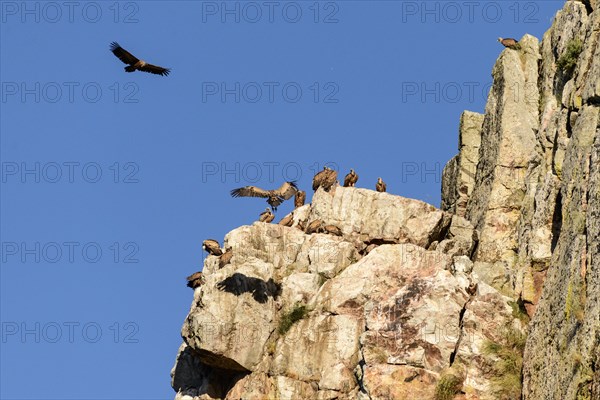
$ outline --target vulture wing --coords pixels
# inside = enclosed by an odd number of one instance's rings
[[[279,188],[275,191],[275,194],[279,197],[284,198],[282,199],[287,200],[289,199],[296,194],[297,190],[298,192],[297,186],[295,181],[289,181],[291,182],[286,182]]]
[[[317,190],[319,186],[321,186],[325,178],[325,176],[327,172],[327,170],[322,170],[314,176],[313,181],[313,185],[312,187],[315,192]]]
[[[124,49],[116,42],[112,42],[110,46],[110,49],[116,57],[120,59],[123,63],[130,65],[137,63],[140,60],[134,56],[130,53]]]
[[[191,275],[186,278],[187,281],[191,281],[202,278],[202,274],[201,272],[197,272]]]
[[[142,71],[163,76],[168,76],[170,72],[170,69],[157,66],[150,64],[145,64],[138,69]]]
[[[270,192],[257,187],[251,186],[245,186],[247,187],[238,188],[230,191],[231,196],[235,198],[240,197],[261,197],[266,198],[271,197]]]
[[[346,175],[344,181],[344,187],[349,187],[351,185],[352,181],[352,176],[350,173]]]
[[[336,183],[337,179],[337,172],[334,170],[327,170],[325,175],[323,180],[322,185],[326,187],[323,187],[328,190]]]
[[[298,191],[295,196],[295,200],[294,203],[296,208],[300,207],[304,205],[306,196],[306,192],[304,191]]]

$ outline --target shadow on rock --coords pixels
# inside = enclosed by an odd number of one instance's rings
[[[268,297],[277,298],[281,293],[281,284],[274,282],[272,278],[265,282],[264,280],[252,277],[248,277],[240,273],[235,273],[217,284],[218,289],[238,296],[244,293],[252,293],[253,298],[260,303],[267,303]]]

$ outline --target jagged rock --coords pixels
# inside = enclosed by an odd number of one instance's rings
[[[539,126],[537,81],[539,53],[537,39],[527,35],[520,40],[521,50],[504,49],[493,70],[494,82],[488,98],[482,130],[482,135],[475,187],[468,203],[466,216],[479,231],[479,243],[475,256],[475,260],[493,263],[500,260],[506,261],[512,259],[516,246],[516,227],[519,216],[519,211],[525,192],[525,173],[530,164],[538,162],[540,150],[535,136]]]
[[[461,216],[465,215],[468,200],[474,187],[476,170],[479,159],[479,149],[481,142],[482,126],[484,119],[484,115],[472,112],[466,111],[461,115],[459,130],[459,154],[449,161],[443,171],[442,184],[442,210],[448,211]]]
[[[546,33],[542,46],[541,73],[547,99],[563,90],[563,103],[553,108],[547,106],[547,121],[551,121],[551,114],[556,115],[557,124],[549,123],[543,126],[546,131],[545,136],[558,138],[551,149],[557,155],[554,169],[560,181],[556,186],[558,191],[550,244],[547,233],[535,236],[532,244],[534,249],[542,249],[544,271],[534,267],[532,274],[523,281],[538,290],[543,287],[530,327],[530,334],[526,344],[523,377],[523,399],[556,398],[571,400],[598,398],[598,392],[594,390],[594,368],[597,372],[597,356],[600,343],[600,257],[596,239],[600,234],[600,198],[598,194],[600,183],[600,152],[598,148],[600,142],[599,107],[594,102],[598,92],[600,15],[597,10],[597,2],[582,3],[569,1],[557,15],[551,29]],[[569,42],[575,39],[582,39],[583,47],[571,76],[555,68],[556,59],[564,54]],[[536,200],[537,208],[548,208],[547,202],[540,195]],[[589,9],[595,7],[596,12],[589,14]],[[542,187],[541,193],[550,192]]]
[[[446,237],[434,248],[452,256],[457,256],[464,255],[470,257],[478,241],[478,234],[469,221],[464,218],[457,215],[453,215],[451,221]]]
[[[435,382],[441,370],[449,366],[451,354],[463,352],[457,338],[436,342],[437,328],[452,329],[457,336],[463,328],[459,320],[470,297],[465,291],[469,283],[467,268],[455,277],[447,271],[453,263],[452,256],[439,251],[430,251],[410,243],[377,245],[364,257],[359,256],[354,244],[341,237],[328,234],[306,234],[297,229],[271,224],[257,223],[231,231],[224,239],[235,255],[229,264],[219,270],[217,257],[206,257],[205,284],[195,291],[194,303],[182,329],[185,344],[174,369],[174,388],[180,390],[179,397],[207,398],[289,398],[346,399],[367,398],[367,392],[403,393],[412,390],[429,394],[432,390],[424,382]],[[449,217],[439,210],[419,202],[410,202],[400,198],[385,201],[398,201],[414,213],[414,208],[433,230]],[[445,230],[455,240],[472,239],[473,229],[466,220],[456,216]],[[306,307],[306,314],[286,331],[281,331],[281,318],[299,305]],[[389,377],[413,373],[415,367],[425,368],[421,378],[401,381],[385,389]],[[431,237],[431,231],[419,233],[410,239]],[[495,306],[494,313],[499,320],[507,314]],[[319,199],[313,199],[313,209],[320,209]],[[396,210],[398,215],[415,215],[403,210]],[[391,195],[374,192],[363,197]],[[220,378],[215,378],[214,371],[225,371]],[[335,194],[343,196],[343,188],[338,187]],[[389,375],[381,376],[378,371],[388,371]],[[359,238],[370,240],[369,236],[360,234]]]
[[[449,216],[431,205],[423,202],[385,193],[381,193],[366,189],[337,187],[333,196],[322,190],[318,190],[314,196],[310,214],[309,221],[322,220],[324,225],[334,225],[340,228],[344,237],[350,237],[357,234],[363,235],[372,240],[376,239],[383,241],[399,243],[407,242],[425,247],[434,240],[438,240],[439,236],[447,227],[450,221]]]

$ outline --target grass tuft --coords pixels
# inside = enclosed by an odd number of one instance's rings
[[[492,376],[490,380],[491,381],[493,394],[499,399],[521,399],[522,379],[523,353],[525,346],[527,335],[516,329],[511,327],[504,330],[500,342],[486,341],[483,347],[483,354],[497,358],[491,367]]]
[[[557,67],[564,72],[570,72],[575,66],[577,62],[578,58],[581,53],[583,49],[583,44],[581,40],[577,39],[574,39],[568,42],[566,49],[562,56],[561,56],[557,62]]]
[[[455,395],[459,393],[462,387],[463,382],[463,378],[457,376],[452,374],[446,374],[441,376],[436,386],[435,391],[434,400],[449,400],[454,399]]]
[[[308,314],[309,310],[305,305],[296,305],[292,310],[284,314],[281,319],[279,324],[278,331],[280,335],[283,335],[289,331],[293,324],[302,319]]]

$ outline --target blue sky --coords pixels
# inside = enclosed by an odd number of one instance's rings
[[[75,2],[70,7],[61,2],[0,1],[1,222],[0,317],[2,323],[0,397],[6,399],[172,399],[169,374],[180,342],[180,329],[192,299],[192,291],[185,287],[185,276],[202,268],[202,241],[207,238],[222,239],[229,230],[254,222],[267,203],[260,199],[231,199],[229,190],[249,184],[270,188],[294,178],[303,189],[309,189],[313,174],[328,162],[343,174],[353,167],[360,176],[357,186],[373,188],[379,175],[387,182],[389,192],[439,205],[441,169],[457,150],[459,116],[464,109],[483,112],[493,64],[503,49],[496,37],[520,37],[527,32],[541,39],[563,1],[445,2],[378,1],[216,2],[169,1]],[[172,68],[170,77],[123,72],[124,65],[107,50],[113,40],[145,61]],[[276,221],[290,211],[292,204],[282,205]]]

